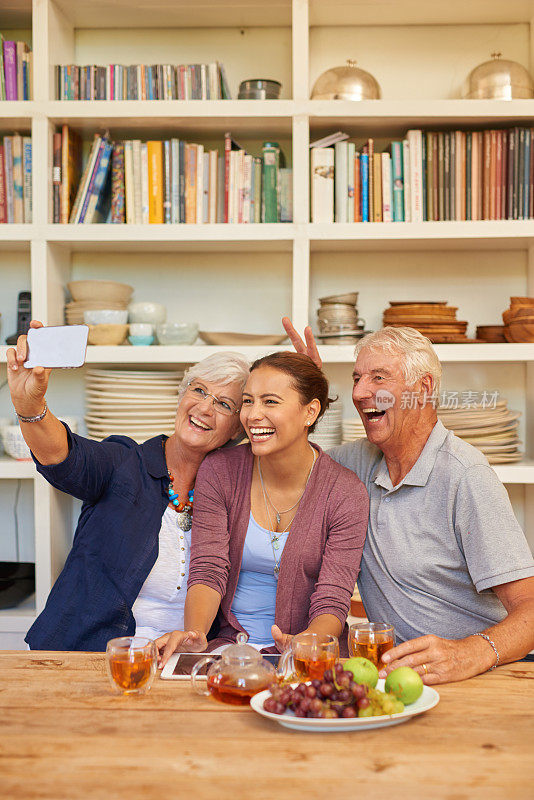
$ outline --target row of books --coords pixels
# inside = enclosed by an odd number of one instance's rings
[[[56,99],[61,100],[189,100],[231,99],[223,65],[217,62],[206,64],[180,65],[150,65],[136,64],[127,66],[115,64],[104,66],[57,65],[55,69],[56,91]]]
[[[335,142],[332,146],[311,146],[311,189],[313,222],[360,222],[534,219],[534,129],[523,127],[479,131],[435,131],[409,130],[403,140],[393,141],[384,152],[376,152],[373,139],[368,139],[360,150],[343,133],[344,140]]]
[[[33,62],[32,53],[26,42],[5,40],[0,33],[0,100],[7,100],[11,101],[32,99],[32,68]]]
[[[5,136],[0,141],[0,223],[32,223],[32,144],[31,137],[15,134],[11,136]]]
[[[85,167],[81,170],[81,138],[65,124],[61,131],[54,134],[53,198],[53,222],[93,224],[99,222],[140,224],[292,222],[292,170],[280,165],[280,147],[275,143],[264,143],[261,157],[250,155],[232,139],[230,134],[225,135],[224,151],[206,150],[202,144],[192,144],[176,138],[164,141],[154,140],[146,142],[137,139],[113,142],[107,133],[95,135]]]

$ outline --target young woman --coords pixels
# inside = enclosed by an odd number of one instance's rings
[[[197,476],[199,500],[195,505],[190,569],[185,610],[185,630],[169,633],[157,640],[162,664],[177,650],[203,651],[208,647],[207,633],[217,615],[220,636],[209,643],[211,649],[234,640],[238,631],[248,632],[250,644],[275,651],[284,647],[287,637],[305,630],[341,636],[358,572],[368,519],[368,495],[361,481],[308,441],[308,435],[329,404],[327,379],[308,357],[286,352],[273,354],[254,362],[244,390],[241,421],[251,443],[207,457]],[[346,651],[346,642],[340,642],[341,649]]]

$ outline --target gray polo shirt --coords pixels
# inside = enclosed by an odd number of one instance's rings
[[[370,516],[358,585],[369,621],[387,621],[396,627],[397,643],[430,633],[447,638],[461,638],[502,620],[507,612],[490,587],[534,576],[534,560],[522,531],[514,515],[506,490],[485,458],[477,449],[458,438],[437,421],[417,461],[401,483],[393,487],[382,451],[364,439],[329,450],[329,456],[355,472],[367,488],[370,499]]]

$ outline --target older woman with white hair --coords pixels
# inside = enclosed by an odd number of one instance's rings
[[[249,374],[249,363],[238,353],[220,353],[204,359],[186,372],[179,394],[174,433],[169,437],[161,434],[140,445],[126,436],[111,436],[99,443],[74,434],[48,410],[45,396],[51,371],[38,367],[29,370],[23,367],[27,352],[26,337],[19,337],[16,348],[7,351],[8,377],[12,400],[26,441],[39,471],[51,485],[84,501],[70,553],[42,611],[25,638],[31,649],[103,651],[109,639],[134,633],[154,638],[169,630],[182,628],[189,562],[190,535],[195,478],[203,457],[241,435],[239,417],[243,387]],[[42,323],[32,322],[32,327],[40,327]]]
[[[389,671],[405,664],[417,670],[427,684],[465,679],[496,666],[526,657],[534,647],[534,560],[520,526],[516,520],[506,490],[481,452],[453,434],[438,419],[435,398],[438,394],[442,368],[430,341],[414,329],[386,327],[361,339],[356,347],[352,399],[365,427],[366,438],[329,450],[330,457],[357,473],[369,492],[370,513],[358,584],[369,620],[393,623],[399,644],[383,656]],[[296,348],[319,362],[311,331],[307,329],[305,345],[287,319],[283,322]]]

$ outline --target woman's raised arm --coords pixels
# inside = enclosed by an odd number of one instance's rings
[[[67,458],[69,451],[67,434],[63,424],[47,409],[45,397],[51,370],[40,367],[25,369],[24,364],[27,357],[27,345],[26,336],[19,336],[16,348],[7,349],[7,376],[13,405],[18,416],[22,434],[28,446],[39,462],[44,465],[59,464]],[[29,327],[36,328],[44,327],[41,322],[32,320]],[[31,418],[39,417],[45,412],[41,419],[31,422],[24,422],[20,417]]]

